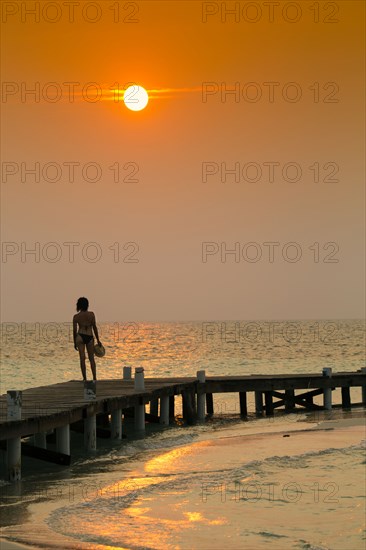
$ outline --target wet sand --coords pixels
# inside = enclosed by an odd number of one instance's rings
[[[177,447],[167,452],[163,449],[152,453],[146,460],[134,463],[134,467],[130,474],[130,479],[140,486],[154,482],[163,471],[165,476],[198,470],[204,472],[226,467],[230,470],[242,462],[259,461],[270,457],[295,456],[305,453],[359,445],[365,437],[364,413],[359,416],[348,418],[331,418],[312,423],[306,422],[275,422],[271,425],[264,421],[253,422],[222,430],[219,436]],[[150,548],[161,548],[165,545],[180,548],[188,548],[187,544],[195,544],[192,538],[192,515],[190,525],[183,517],[192,514],[192,503],[196,506],[195,521],[200,527],[200,534],[209,537],[219,519],[218,511],[220,503],[218,495],[207,493],[208,505],[203,505],[197,494],[197,486],[183,498],[179,493],[138,498],[133,506],[121,512],[121,526],[128,542],[124,547],[121,538],[118,544],[110,546],[89,542],[54,532],[44,521],[52,511],[68,504],[66,500],[28,504],[32,520],[22,525],[14,525],[3,528],[0,543],[0,550],[24,550],[32,548],[87,550],[102,550],[122,548],[130,548],[132,540],[139,545],[144,539]],[[112,532],[115,524],[106,517],[103,525],[97,516],[93,533],[101,535]],[[210,548],[219,548],[225,546],[225,539],[212,541]],[[261,512],[260,508],[250,510],[247,504],[246,512],[253,513],[253,524]],[[270,548],[280,548],[283,542],[271,539]],[[227,519],[223,518],[219,529],[222,533],[230,527],[225,525]],[[176,525],[176,538],[171,538],[170,525]],[[276,527],[267,518],[267,528],[275,531]],[[240,524],[240,513],[230,529]],[[209,538],[200,540],[200,545],[203,549]],[[106,475],[103,482],[107,485],[110,480]],[[165,527],[159,527],[160,520],[166,523]],[[241,509],[236,502],[233,511]],[[151,536],[150,545],[145,536]],[[147,506],[152,507],[146,516]],[[288,482],[285,476],[281,482]],[[26,545],[14,541],[23,541]],[[304,477],[299,480],[304,484]],[[74,519],[77,527],[78,518]]]

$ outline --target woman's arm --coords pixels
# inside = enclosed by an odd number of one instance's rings
[[[93,313],[92,323],[92,327],[96,338],[98,343],[99,345],[100,343],[99,336],[97,327],[96,323],[95,314]]]
[[[77,322],[74,314],[73,321],[73,332],[74,348],[77,349],[78,349],[76,344],[77,328]]]

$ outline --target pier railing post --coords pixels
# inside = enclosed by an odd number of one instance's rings
[[[203,421],[205,420],[206,398],[206,394],[204,393],[197,393],[197,416],[199,421]],[[206,377],[205,370],[201,370],[197,372],[198,385],[200,384],[204,384],[206,381]]]
[[[324,407],[327,411],[332,409],[332,389],[330,388],[324,388],[323,393]],[[326,367],[322,369],[323,378],[324,377],[331,377],[332,375],[332,370],[333,369]]]
[[[124,366],[123,369],[123,380],[131,380],[132,378],[132,370],[130,366]]]
[[[140,399],[139,404],[135,405],[135,429],[141,431],[145,430],[145,405],[142,399]],[[145,390],[144,377],[144,368],[142,367],[135,368],[134,387],[135,391],[141,392]]]
[[[92,401],[96,399],[96,381],[92,380],[94,381],[85,381],[84,384],[84,400],[88,401]]]
[[[21,436],[13,438],[7,440],[7,469],[9,481],[17,481],[21,479]],[[21,420],[22,398],[22,391],[10,390],[7,393],[7,420],[12,421]]]

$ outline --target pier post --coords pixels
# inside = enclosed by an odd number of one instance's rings
[[[167,426],[169,425],[169,395],[165,395],[160,397],[160,424]]]
[[[135,407],[135,429],[141,431],[145,430],[145,406],[141,397],[138,404]],[[141,392],[145,390],[144,377],[144,368],[142,367],[135,368],[134,387],[135,391]]]
[[[341,388],[342,402],[342,408],[346,409],[350,409],[351,407],[350,388],[351,387],[343,387]]]
[[[247,417],[247,396],[246,392],[239,392],[240,411],[240,415],[243,417]]]
[[[206,394],[204,393],[197,393],[197,416],[199,421],[204,421],[205,419],[205,414]],[[207,381],[206,380],[205,370],[199,370],[201,371],[197,371],[197,373],[198,385],[203,384]]]
[[[194,388],[190,388],[182,391],[182,395],[183,403],[183,417],[186,422],[190,425],[195,424],[197,417],[195,403],[195,392]]]
[[[265,391],[265,404],[266,416],[273,416],[274,412],[273,403],[272,391]]]
[[[96,414],[92,414],[84,419],[84,443],[85,449],[89,451],[96,450]],[[87,401],[94,401],[96,398],[96,381],[84,381],[84,399]]]
[[[292,389],[286,389],[285,392],[285,411],[288,412],[294,410],[295,406],[295,391]]]
[[[324,388],[323,393],[324,408],[327,410],[331,410],[332,408],[332,389],[330,388]],[[330,368],[323,368],[322,371],[323,377],[331,377],[332,375],[332,369]]]
[[[139,431],[144,431],[145,429],[145,406],[142,401],[142,397],[140,400],[139,398],[139,404],[135,405],[135,429]]]
[[[68,423],[67,425],[56,428],[56,444],[57,452],[64,453],[62,454],[70,455],[70,426]]]
[[[158,412],[159,402],[158,398],[157,398],[150,400],[150,414],[155,415],[153,416],[158,416]]]
[[[366,406],[366,385],[363,385],[362,388],[362,403],[365,408]],[[366,373],[366,367],[361,367],[361,371],[362,373]]]
[[[206,393],[206,407],[207,415],[213,415],[214,411],[213,398],[213,394],[211,393]]]
[[[7,465],[8,481],[19,481],[21,478],[21,436],[13,438],[7,440]],[[10,390],[7,393],[7,420],[12,421],[21,420],[22,396],[22,391]]]
[[[135,368],[134,388],[137,391],[145,391],[144,376],[144,368],[142,367],[139,367]]]
[[[263,413],[263,399],[262,392],[260,391],[255,391],[255,411],[257,415],[262,415]]]
[[[96,381],[94,380],[92,381],[84,381],[84,400],[88,401],[92,401],[96,399]]]
[[[123,380],[131,380],[132,378],[132,370],[130,366],[124,366],[123,369]]]
[[[85,449],[89,451],[96,450],[96,415],[94,414],[84,419],[84,443]]]
[[[111,412],[111,439],[122,439],[122,409],[116,409]]]
[[[34,434],[33,439],[34,446],[44,449],[47,449],[47,436],[46,432],[41,432]]]
[[[175,417],[175,397],[176,396],[172,395],[170,396],[169,397],[169,418],[174,421]]]

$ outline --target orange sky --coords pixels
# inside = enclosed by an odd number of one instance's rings
[[[296,2],[299,12],[286,11],[286,1],[274,8],[274,20],[270,23],[267,3],[251,3],[263,14],[255,24],[245,20],[256,16],[246,2],[152,1],[122,2],[97,1],[98,13],[86,2],[77,3],[72,24],[66,4],[60,0],[58,13],[45,2],[2,2],[2,242],[2,321],[68,320],[80,295],[86,295],[101,320],[182,320],[362,317],[363,313],[364,151],[364,2],[357,1],[319,2],[319,22],[314,22],[313,2]],[[118,82],[122,88],[129,81],[158,92],[145,110],[137,114],[110,100],[109,91]],[[31,168],[37,161],[42,169],[48,162],[63,168],[59,181],[52,183],[53,171],[37,182],[21,168]],[[282,170],[287,163],[297,163],[303,173],[299,182],[283,181]],[[94,183],[83,178],[82,168],[88,163],[97,163],[103,176]],[[283,259],[282,250],[295,241],[303,253],[298,263]],[[262,177],[256,182],[244,181],[242,169],[250,163],[260,166]],[[103,92],[100,101],[86,101],[81,94],[90,81]],[[263,257],[255,264],[242,258],[250,241],[260,248]],[[134,171],[137,182],[114,182],[111,166],[118,162],[122,179]],[[230,175],[222,182],[221,162],[229,169],[239,164],[240,182]],[[90,242],[89,255],[98,250],[103,255],[97,263],[84,258],[81,249]],[[220,251],[202,261],[202,247],[207,241]],[[209,82],[219,91],[202,101],[202,84]],[[220,90],[238,83],[239,97],[221,96]],[[217,168],[218,173],[202,181],[203,162]],[[303,96],[296,103],[283,98],[282,93],[294,94],[293,81]],[[325,243],[337,243],[336,263],[323,262],[336,245],[323,249]],[[268,182],[268,162],[277,163],[275,181]],[[277,242],[274,262],[269,262],[267,242]],[[21,251],[39,246],[39,263],[31,254],[21,256]],[[241,10],[236,16],[219,12],[222,4],[229,11],[236,4]],[[51,83],[63,92],[59,101],[53,103]],[[120,261],[138,247],[135,264]],[[75,242],[75,262],[71,262],[66,242]],[[71,102],[66,82],[75,82],[75,101]],[[69,162],[77,163],[74,182],[69,181]],[[336,166],[339,170],[334,182],[322,181]],[[256,89],[263,94],[255,103],[245,98]],[[240,258],[219,254],[239,246]],[[39,22],[21,9],[39,9]],[[314,261],[314,242],[320,243],[320,262]],[[23,92],[39,85],[39,99]],[[320,164],[320,182],[314,181],[315,162]],[[113,243],[119,243],[120,259],[115,261]],[[269,83],[275,83],[273,102],[268,97]],[[205,10],[219,11],[202,22]],[[113,22],[114,10],[118,4],[120,21]],[[101,19],[92,24],[81,14]],[[59,261],[51,262],[54,253],[62,251]],[[299,15],[298,22],[285,21]]]

